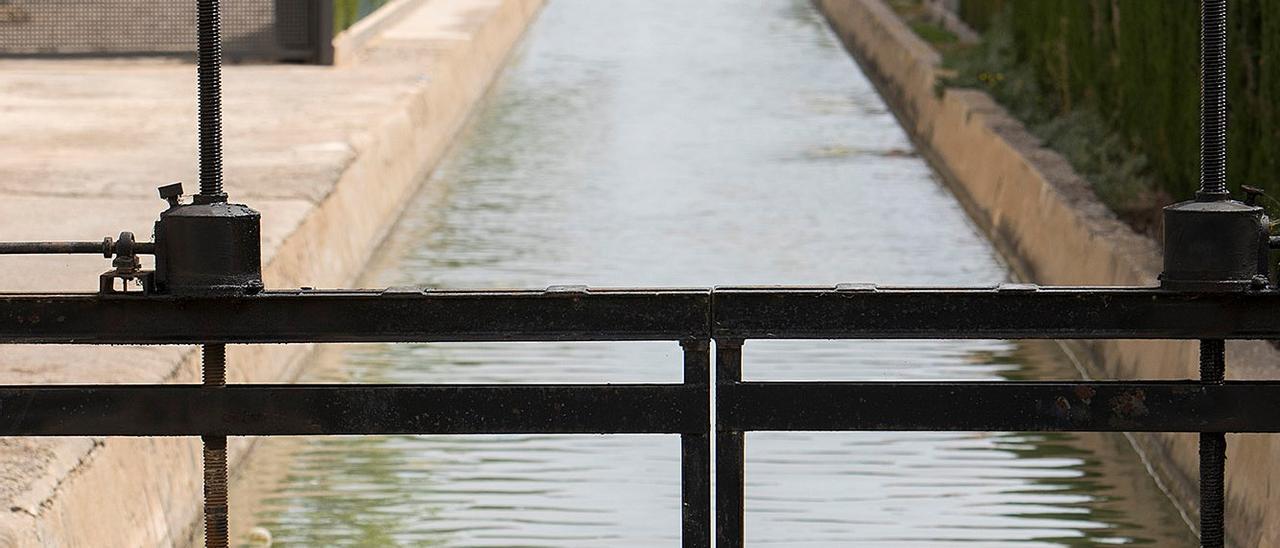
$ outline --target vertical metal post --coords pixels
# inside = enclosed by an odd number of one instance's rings
[[[1197,200],[1224,200],[1229,198],[1226,179],[1227,102],[1226,57],[1227,38],[1226,33],[1227,7],[1226,0],[1202,0],[1201,19],[1201,65],[1202,75],[1201,98],[1201,175]],[[1225,484],[1224,480],[1226,451],[1225,434],[1220,432],[1204,432],[1199,437],[1200,524],[1201,546],[1207,548],[1222,548],[1225,543]],[[1200,341],[1200,375],[1202,383],[1223,383],[1225,376],[1225,347],[1222,339],[1209,339]]]
[[[744,542],[744,519],[745,503],[744,480],[744,432],[724,429],[722,417],[726,414],[724,392],[742,381],[742,339],[716,340],[717,415],[716,420],[716,544],[718,548],[740,548]]]
[[[197,0],[197,51],[200,191],[195,200],[200,203],[226,202],[227,197],[223,189],[221,94],[221,68],[222,58],[220,5],[219,0]],[[227,438],[223,436],[202,436],[205,548],[227,548],[229,544],[228,519],[227,456]],[[225,344],[207,344],[202,347],[202,384],[207,387],[226,387],[226,373]]]
[[[227,438],[223,436],[207,436],[202,436],[203,456],[205,544],[206,548],[227,548],[229,543],[227,467]],[[226,387],[225,365],[225,344],[207,344],[202,347],[202,369],[203,387]]]
[[[686,548],[709,548],[711,544],[711,464],[710,423],[707,423],[705,432],[698,434],[681,434],[682,498],[682,545]],[[710,343],[706,340],[681,341],[684,359],[684,385],[701,387],[705,398],[702,403],[705,409],[710,410]]]
[[[1204,432],[1199,435],[1200,480],[1200,524],[1201,546],[1208,548],[1222,548],[1225,542],[1225,455],[1226,449],[1224,432]],[[1222,384],[1225,376],[1224,341],[1220,339],[1209,339],[1200,341],[1200,370],[1201,382],[1207,384]]]
[[[321,0],[313,4],[312,12],[314,35],[314,52],[312,62],[321,65],[331,65],[335,63],[335,55],[333,45],[333,38],[335,34],[335,9],[333,0]]]

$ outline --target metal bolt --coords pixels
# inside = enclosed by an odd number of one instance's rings
[[[176,182],[171,184],[159,187],[158,190],[159,195],[162,199],[166,200],[171,208],[180,205],[179,200],[183,193],[183,186],[181,182]]]

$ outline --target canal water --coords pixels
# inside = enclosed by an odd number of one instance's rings
[[[555,0],[548,5],[466,133],[384,244],[363,286],[501,287],[758,284],[991,284],[1007,280],[1008,270],[943,187],[808,0]],[[675,436],[586,436],[581,435],[332,437],[264,440],[236,490],[237,526],[268,529],[279,546],[672,546],[679,537],[679,442]],[[788,546],[1075,545],[1115,544],[1194,545],[1189,530],[1122,435],[947,433],[763,433],[747,435],[747,538],[750,545]],[[329,348],[305,381],[381,383],[676,382],[682,361],[675,343],[357,345]],[[749,342],[745,348],[745,377],[759,380],[1078,379],[1078,373],[1052,344],[968,341]]]

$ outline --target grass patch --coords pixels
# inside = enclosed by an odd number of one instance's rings
[[[919,21],[910,23],[910,28],[919,36],[928,42],[934,45],[949,45],[958,43],[959,41],[957,36],[951,32],[935,23],[927,21]]]
[[[960,40],[956,35],[938,23],[929,15],[928,11],[919,0],[888,0],[889,5],[908,25],[917,35],[940,51],[947,51],[960,46]]]

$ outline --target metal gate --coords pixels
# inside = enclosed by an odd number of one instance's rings
[[[743,545],[744,433],[754,431],[951,430],[980,431],[1201,432],[1201,537],[1203,546],[1222,546],[1225,432],[1280,432],[1280,381],[1224,382],[1224,339],[1280,339],[1280,293],[1269,278],[1269,221],[1259,206],[1229,199],[1225,182],[1225,0],[1204,0],[1203,184],[1196,199],[1166,208],[1165,272],[1158,287],[1043,287],[1015,283],[985,288],[893,288],[851,283],[832,287],[727,287],[680,289],[594,289],[573,285],[518,291],[399,289],[368,291],[262,288],[256,211],[228,201],[222,190],[217,0],[200,0],[201,191],[186,202],[177,184],[159,189],[170,206],[159,216],[153,242],[136,242],[129,232],[100,242],[25,242],[0,244],[0,253],[101,253],[114,261],[96,294],[0,294],[0,343],[119,344],[203,344],[202,385],[0,386],[0,436],[200,436],[204,442],[206,544],[227,546],[226,438],[230,436],[529,433],[656,433],[681,435],[683,546],[702,547]],[[682,384],[535,385],[226,385],[225,344],[486,341],[638,341],[678,342],[684,351]],[[752,339],[891,339],[1200,339],[1201,380],[1174,381],[982,382],[749,382],[742,380],[742,346]],[[140,270],[139,254],[155,254],[156,270]]]
[[[0,0],[0,57],[104,57],[137,56],[189,57],[195,49],[197,14],[192,2],[168,0]],[[333,0],[223,0],[223,47],[226,58],[237,61],[261,61],[329,64],[333,62],[334,9]]]

